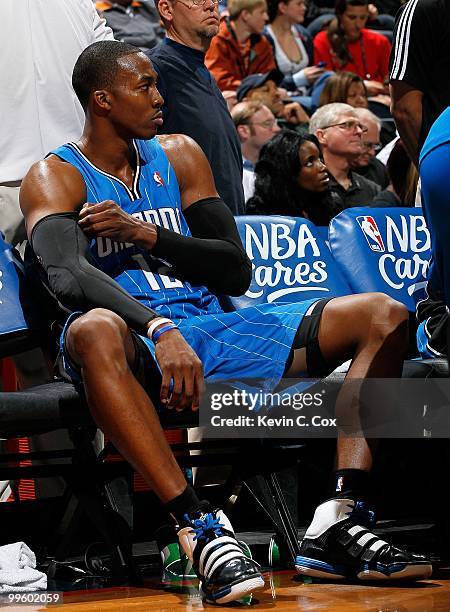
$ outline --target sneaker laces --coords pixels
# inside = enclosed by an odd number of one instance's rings
[[[351,511],[346,513],[351,519],[357,522],[362,524],[367,527],[374,527],[376,523],[376,516],[374,511],[369,509],[364,501],[356,501]]]
[[[212,533],[216,536],[223,536],[221,529],[225,525],[220,523],[219,519],[214,517],[213,514],[209,513],[203,517],[196,519],[191,519],[185,514],[185,520],[190,522],[194,532],[195,532],[194,540],[205,540],[205,543],[209,542],[212,538]]]

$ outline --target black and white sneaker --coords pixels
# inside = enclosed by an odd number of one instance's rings
[[[362,581],[419,580],[428,578],[432,572],[432,565],[426,557],[409,553],[393,546],[372,533],[368,527],[375,523],[374,513],[366,508],[363,502],[356,502],[350,499],[330,499],[317,508],[312,522],[305,534],[300,546],[300,553],[296,559],[295,565],[298,572],[313,577],[337,580],[348,578],[357,578]]]
[[[243,550],[237,541],[232,527],[226,515],[220,510],[200,510],[192,515],[185,515],[185,525],[178,533],[180,543],[192,563],[200,582],[200,588],[207,603],[222,604],[238,600],[265,585],[257,563],[245,555]]]

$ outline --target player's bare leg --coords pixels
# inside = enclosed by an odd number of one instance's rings
[[[340,434],[337,445],[337,467],[330,492],[330,499],[319,506],[301,544],[301,552],[296,562],[297,571],[308,575],[333,579],[356,577],[362,580],[419,579],[428,577],[432,570],[429,560],[422,556],[408,553],[393,547],[373,534],[369,528],[373,522],[374,515],[365,505],[369,474],[372,464],[371,444],[363,437],[346,437]],[[359,419],[361,380],[368,378],[400,378],[407,345],[407,329],[408,313],[401,304],[382,294],[364,294],[333,299],[325,306],[321,319],[318,338],[322,355],[330,365],[337,365],[349,359],[353,360],[336,402],[336,417]],[[294,357],[293,367],[301,365]],[[304,360],[304,355],[299,355],[298,360]]]
[[[145,391],[130,370],[130,364],[134,363],[135,355],[134,345],[129,329],[122,319],[110,311],[95,309],[74,321],[67,332],[66,345],[72,360],[80,367],[90,409],[94,420],[122,454],[144,478],[175,518],[180,527],[178,535],[181,544],[189,557],[200,580],[202,591],[206,600],[213,603],[225,603],[236,600],[265,585],[256,563],[246,557],[235,539],[233,529],[226,515],[220,510],[213,510],[207,502],[200,502],[192,489],[188,486],[167,442],[153,404]],[[205,562],[209,557],[217,559],[213,563]]]

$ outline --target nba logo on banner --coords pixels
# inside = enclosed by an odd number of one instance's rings
[[[156,170],[153,174],[153,178],[159,188],[160,187],[164,185],[164,184],[163,180],[159,172],[157,171]]]
[[[385,246],[375,219],[371,216],[358,216],[356,219],[362,230],[368,243],[371,250],[375,251],[380,253],[385,251]]]

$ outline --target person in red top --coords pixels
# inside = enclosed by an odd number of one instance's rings
[[[209,49],[206,54],[205,61],[207,67],[213,75],[219,88],[223,91],[236,91],[243,79],[251,74],[271,72],[276,66],[272,46],[262,33],[268,20],[266,0],[229,0],[227,5],[229,14],[221,23],[218,34],[213,38]]]
[[[338,72],[345,71],[354,73],[364,79],[369,96],[388,92],[386,83],[389,69],[389,58],[391,46],[386,37],[374,31],[365,28],[369,13],[367,0],[337,0],[335,5],[336,19],[332,21],[328,30],[320,32],[314,39],[314,63],[325,62],[324,68]]]

